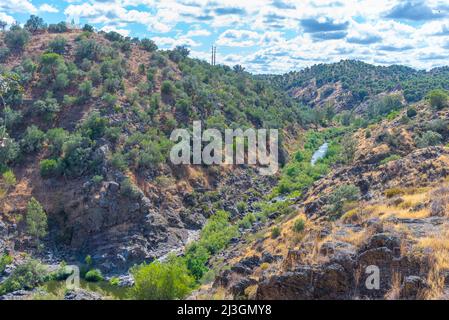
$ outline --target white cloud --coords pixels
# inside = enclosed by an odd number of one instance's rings
[[[41,12],[56,13],[60,11],[55,7],[51,5],[44,3],[46,4],[42,4],[39,8],[39,11]]]

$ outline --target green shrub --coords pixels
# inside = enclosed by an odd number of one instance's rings
[[[46,268],[36,260],[30,259],[24,263],[16,267],[12,273],[4,282],[0,284],[0,296],[6,293],[24,289],[29,290],[34,288],[44,282],[48,273]]]
[[[4,128],[0,126],[0,141],[3,140],[3,145],[0,149],[0,167],[9,165],[10,164],[14,162],[19,156],[20,152],[19,153],[20,148],[19,145],[14,139],[10,138],[8,134]]]
[[[135,282],[134,286],[130,288],[130,296],[132,299],[143,300],[167,300],[182,299],[186,297],[192,289],[194,285],[194,281],[193,277],[189,275],[187,268],[183,262],[178,259],[172,257],[166,262],[160,262],[156,261],[150,264],[144,264],[132,268],[131,273]]]
[[[93,88],[92,83],[93,82],[89,80],[85,80],[79,85],[79,89],[80,97],[81,101],[85,101],[89,99],[92,95]]]
[[[61,153],[63,145],[68,139],[69,137],[69,133],[65,130],[61,128],[54,128],[49,130],[48,130],[46,134],[46,137],[49,143],[51,152],[56,155],[58,155]]]
[[[61,262],[57,270],[50,273],[48,277],[50,279],[48,280],[61,281],[66,280],[73,272],[73,270],[67,266],[65,262]]]
[[[2,173],[2,178],[3,182],[6,186],[8,188],[14,186],[16,183],[16,178],[12,170],[6,170],[6,171]]]
[[[122,195],[126,196],[132,199],[136,199],[140,194],[140,190],[138,188],[129,178],[125,178],[122,182],[120,186],[120,188]]]
[[[109,284],[113,286],[119,286],[120,282],[120,279],[117,277],[111,277],[109,281]]]
[[[45,159],[40,162],[40,173],[43,178],[49,178],[57,176],[60,174],[60,167],[58,161],[54,159]]]
[[[26,22],[24,26],[24,28],[32,33],[36,33],[35,32],[44,30],[48,27],[47,26],[43,19],[37,16],[33,15],[31,15],[29,19]]]
[[[149,52],[153,52],[157,50],[158,48],[154,41],[146,38],[145,38],[140,41],[140,45],[142,49],[147,51]]]
[[[89,25],[90,24],[85,24],[82,29],[82,31],[87,32],[94,32],[94,30],[93,26]]]
[[[166,95],[171,95],[173,93],[174,89],[172,83],[170,81],[166,80],[165,82],[164,80],[161,86],[161,92]]]
[[[64,33],[68,31],[67,23],[62,21],[56,24],[50,24],[48,27],[48,32],[53,33]]]
[[[251,227],[256,220],[256,216],[252,213],[249,213],[246,215],[239,221],[238,226],[246,229],[252,228]]]
[[[406,113],[409,118],[414,118],[417,114],[417,112],[415,108],[411,107],[407,109],[407,113]]]
[[[238,231],[236,227],[230,224],[229,220],[230,216],[226,211],[219,210],[215,214],[210,217],[203,228],[201,232],[200,239],[199,243],[202,245],[212,254],[219,252],[227,246],[230,240],[238,235]]]
[[[75,105],[76,101],[77,103],[77,98],[69,95],[64,95],[63,98],[63,105],[69,107]]]
[[[24,151],[29,153],[38,151],[41,149],[43,141],[45,136],[44,132],[40,130],[37,126],[33,125],[31,125],[31,126],[27,128],[23,137],[21,141],[21,146]]]
[[[431,106],[439,110],[447,106],[449,97],[447,92],[448,91],[439,89],[435,89],[435,90],[430,91],[427,96]]]
[[[395,161],[402,158],[400,157],[402,156],[396,155],[391,155],[387,157],[380,161],[380,164],[383,165],[391,161]]]
[[[8,106],[6,106],[3,111],[4,119],[4,124],[8,130],[9,129],[10,129],[21,122],[23,118],[22,113],[20,110],[14,110]]]
[[[28,42],[30,38],[30,35],[28,31],[17,26],[18,27],[12,28],[4,34],[4,41],[8,47],[11,51],[19,51],[23,50],[23,49]]]
[[[87,272],[84,277],[86,281],[91,282],[99,282],[104,280],[104,278],[100,270],[98,269],[92,269]]]
[[[279,227],[276,226],[272,228],[271,233],[271,237],[274,239],[278,238],[281,234],[281,231]]]
[[[353,185],[343,185],[336,188],[331,194],[329,198],[329,212],[332,218],[339,218],[343,213],[345,203],[354,201],[358,200],[360,196],[360,192],[359,188]]]
[[[431,146],[433,146],[441,144],[443,139],[442,135],[436,132],[432,131],[427,131],[415,139],[416,143],[416,144],[419,148],[423,148]]]
[[[112,155],[110,161],[113,167],[121,171],[123,171],[127,169],[128,167],[128,163],[126,157],[119,151],[118,151],[113,154]]]
[[[51,41],[50,41],[48,45],[49,51],[59,54],[61,54],[61,55],[65,53],[65,49],[67,44],[67,40],[63,37],[61,36],[57,36]]]
[[[103,136],[105,132],[106,128],[108,124],[108,119],[104,117],[102,117],[98,111],[93,111],[82,124],[80,128],[81,131],[84,136],[88,137],[93,140],[95,140]]]
[[[102,96],[101,100],[105,103],[107,107],[114,107],[116,104],[118,100],[117,96],[110,93],[106,93]]]
[[[90,39],[81,39],[83,40],[79,41],[75,49],[75,56],[78,61],[83,61],[83,59],[87,59],[93,61],[94,61],[99,59],[101,50],[101,46],[97,43],[97,41]]]
[[[97,185],[101,183],[104,179],[104,177],[100,175],[96,175],[92,177],[91,181],[95,184]]]
[[[2,275],[5,270],[6,266],[12,263],[13,262],[13,258],[9,254],[5,253],[0,256],[0,275]]]
[[[305,227],[305,220],[301,218],[299,218],[294,222],[293,229],[294,232],[299,233],[303,231]]]
[[[48,97],[49,98],[47,98],[43,100],[39,100],[35,101],[33,105],[34,111],[38,114],[43,115],[46,120],[50,120],[55,117],[55,114],[60,111],[60,107],[56,99]]]
[[[246,202],[242,201],[238,202],[236,206],[238,211],[241,213],[245,212],[247,210],[247,206]]]

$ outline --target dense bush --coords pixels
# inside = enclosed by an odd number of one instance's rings
[[[81,39],[83,40],[79,41],[75,49],[75,56],[77,60],[81,62],[83,59],[87,59],[93,61],[98,60],[100,56],[101,52],[101,47],[95,40],[89,39]]]
[[[21,122],[23,118],[22,116],[22,112],[19,110],[16,111],[8,106],[6,106],[3,111],[3,118],[4,124],[7,129],[10,129]]]
[[[296,220],[295,221],[293,227],[293,231],[297,233],[299,233],[303,231],[305,227],[305,223],[304,219],[300,218]]]
[[[69,177],[78,177],[86,173],[89,169],[94,171],[95,167],[93,161],[91,157],[92,151],[92,141],[88,138],[84,137],[79,134],[71,134],[64,142],[62,148],[63,157],[61,159],[61,169],[63,174]]]
[[[407,109],[407,113],[406,113],[409,118],[414,118],[417,114],[417,112],[415,108],[411,107]]]
[[[104,280],[104,278],[100,270],[98,269],[92,269],[87,272],[84,277],[86,281],[91,282],[99,282]]]
[[[329,198],[328,205],[328,211],[332,218],[339,218],[343,214],[344,204],[350,202],[358,200],[360,196],[360,192],[359,188],[353,185],[343,185],[336,188],[331,194]]]
[[[33,152],[38,151],[41,149],[43,141],[45,137],[45,136],[44,132],[40,130],[37,126],[33,125],[32,125],[27,128],[23,137],[21,141],[21,145],[22,149],[26,152]]]
[[[206,264],[209,260],[210,254],[207,249],[203,246],[195,242],[187,247],[186,251],[185,256],[186,265],[189,271],[196,280],[198,280],[202,278],[204,274],[208,271]]]
[[[147,51],[150,52],[156,51],[158,48],[154,41],[153,41],[149,39],[145,38],[140,41],[140,45],[142,49]]]
[[[6,266],[12,263],[13,262],[13,258],[8,254],[6,253],[4,253],[0,255],[0,276],[2,275],[5,270]],[[1,285],[0,287],[1,289]]]
[[[47,269],[41,264],[36,260],[30,259],[25,262],[17,266],[12,273],[4,282],[0,284],[0,296],[6,293],[24,289],[29,290],[34,288],[44,282],[48,273]]]
[[[28,42],[30,38],[30,34],[27,30],[23,29],[19,26],[14,27],[16,28],[11,28],[9,31],[5,32],[4,39],[4,41],[8,47],[11,51],[18,51],[23,50],[23,49]]]
[[[422,135],[417,137],[415,140],[416,141],[416,145],[420,148],[426,148],[424,147],[434,146],[442,143],[443,137],[439,133],[432,131],[427,131],[422,134]]]
[[[54,159],[45,159],[40,162],[40,173],[43,178],[49,178],[57,176],[60,174],[60,167],[58,161]]]
[[[130,290],[130,297],[139,300],[164,300],[183,299],[192,289],[194,285],[194,279],[190,275],[184,263],[178,259],[172,257],[166,262],[160,262],[156,261],[150,264],[145,264],[134,267],[130,270],[135,282],[134,286]]]
[[[56,24],[50,24],[48,27],[48,32],[55,33],[64,33],[68,31],[67,23],[62,21]]]
[[[53,39],[53,40],[49,42],[48,47],[51,52],[59,54],[64,54],[67,42],[67,40],[63,37],[62,36],[58,36]]]
[[[5,167],[12,163],[17,159],[20,154],[20,149],[19,145],[14,139],[10,138],[8,133],[6,132],[5,128],[0,126],[0,141],[2,141],[2,146],[0,149],[0,168]]]
[[[54,118],[56,114],[60,110],[60,106],[55,98],[48,97],[43,100],[36,100],[33,105],[34,111],[38,114],[44,116],[45,120],[50,120]]]

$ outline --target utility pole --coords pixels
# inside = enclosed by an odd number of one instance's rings
[[[216,46],[212,45],[211,54],[211,65],[214,66],[216,65]]]

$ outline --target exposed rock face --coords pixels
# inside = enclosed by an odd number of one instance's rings
[[[300,265],[301,261],[297,261],[295,268],[274,276],[269,277],[260,281],[257,292],[256,299],[285,299],[289,300],[304,299],[349,299],[360,298],[379,299],[384,297],[394,285],[395,277],[399,277],[398,281],[402,283],[401,298],[416,298],[420,290],[425,287],[424,277],[428,268],[426,261],[411,261],[409,256],[401,256],[400,247],[400,240],[394,235],[382,233],[374,234],[356,253],[346,249],[337,249],[338,253],[334,252],[329,255],[329,262],[321,265]],[[374,288],[369,285],[372,281],[368,278],[378,271],[379,277],[379,287],[373,282]],[[300,256],[292,252],[288,259],[296,259]]]
[[[211,200],[202,183],[198,183],[197,189],[195,193],[173,188],[160,195],[155,188],[143,191],[137,188],[130,193],[123,185],[123,176],[118,175],[116,179],[103,182],[99,185],[88,181],[80,188],[76,187],[75,183],[64,185],[54,181],[47,183],[50,196],[46,198],[42,195],[40,199],[55,224],[52,233],[52,240],[59,246],[69,259],[74,256],[81,260],[87,255],[91,255],[96,266],[106,273],[125,273],[131,265],[159,258],[172,251],[177,251],[185,245],[193,231],[200,229],[210,213]],[[217,190],[213,196],[221,200],[222,206],[236,217],[242,214],[236,210],[236,204],[244,193],[248,193],[249,208],[261,195],[255,196],[248,192],[249,189],[263,191],[273,183],[272,179],[254,175],[250,169],[241,169],[232,172],[223,177],[218,177],[212,190]]]

